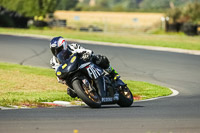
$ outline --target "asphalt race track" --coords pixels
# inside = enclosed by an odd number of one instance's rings
[[[173,88],[179,91],[179,95],[174,97],[166,98],[150,101],[134,103],[132,107],[126,108],[120,108],[117,106],[105,106],[100,109],[93,109],[86,107],[73,107],[51,108],[26,109],[8,110],[0,110],[0,133],[73,133],[75,129],[81,133],[200,133],[200,56],[186,54],[148,50],[120,47],[116,47],[96,45],[82,44],[85,48],[91,49],[96,52],[94,53],[106,55],[110,60],[112,65],[119,73],[123,79],[127,79],[145,81]],[[11,62],[25,65],[29,65],[45,67],[50,67],[49,62],[51,55],[49,48],[49,40],[30,37],[19,37],[8,35],[0,35],[0,62]]]

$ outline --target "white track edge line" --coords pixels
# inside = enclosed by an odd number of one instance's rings
[[[180,93],[176,90],[171,88],[169,88],[172,92],[172,94],[168,96],[162,96],[154,98],[152,98],[144,100],[134,101],[137,102],[142,102],[151,101],[163,98],[173,97],[178,95]]]

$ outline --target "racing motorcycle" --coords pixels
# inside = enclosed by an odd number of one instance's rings
[[[131,92],[125,83],[120,79],[116,81],[114,81],[108,73],[107,73],[101,68],[96,65],[92,62],[87,60],[82,59],[80,55],[76,53],[75,53],[67,59],[65,63],[59,66],[56,72],[56,75],[61,79],[65,80],[66,84],[76,93],[79,98],[89,106],[93,108],[98,108],[102,106],[100,105],[111,104],[117,104],[122,107],[128,107],[132,105],[133,101],[133,96]]]

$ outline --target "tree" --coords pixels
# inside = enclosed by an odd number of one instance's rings
[[[72,9],[77,5],[79,1],[77,0],[59,0],[59,3],[56,9],[61,10],[68,10]]]
[[[172,19],[172,23],[175,23],[179,21],[180,22],[190,22],[196,24],[200,22],[200,2],[196,1],[197,2],[192,2],[187,4],[184,8],[177,7],[169,10],[168,11],[166,14],[168,16]]]
[[[0,0],[0,5],[4,7],[9,10],[18,12],[19,13],[22,15],[26,16],[27,17],[40,16],[44,16],[48,13],[53,13],[57,5],[58,1],[59,0]]]
[[[173,9],[169,9],[166,14],[166,16],[170,18],[172,21],[172,23],[177,23],[180,18],[182,14],[182,12],[180,8],[171,8]]]
[[[127,11],[131,10],[130,11],[135,9],[139,9],[139,3],[142,1],[140,0],[125,0],[124,2],[123,0],[124,6],[124,7]]]
[[[172,7],[182,7],[186,5],[187,3],[191,2],[200,1],[200,0],[92,0],[95,1],[95,5],[94,3],[92,7],[91,4],[88,4],[92,1],[90,0],[78,0],[79,1],[76,6],[75,9],[78,10],[89,10],[94,11],[92,10],[99,11],[137,11],[147,11],[164,12]],[[61,0],[62,1],[70,1],[70,3],[72,3],[77,0]],[[66,4],[61,4],[62,2],[58,5],[62,5],[61,6],[60,8]],[[72,8],[74,7],[72,6],[71,6]],[[69,10],[68,7],[67,10]],[[63,7],[62,9],[64,9]]]
[[[164,9],[169,8],[169,4],[170,0],[142,0],[144,1],[140,4],[140,8],[143,9],[150,9],[148,10],[155,9]]]
[[[200,3],[196,1],[197,2],[191,3],[189,3],[185,8],[183,12],[183,15],[187,17],[189,17],[190,20],[189,21],[193,23],[197,23],[200,22]]]

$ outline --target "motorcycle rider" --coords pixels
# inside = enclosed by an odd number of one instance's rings
[[[75,43],[69,44],[67,42],[63,37],[59,36],[60,37],[54,37],[50,42],[50,48],[53,55],[53,56],[50,61],[50,65],[51,64],[53,69],[57,70],[57,69],[60,65],[65,63],[65,60],[69,58],[72,54],[77,53],[81,55],[83,60],[90,60],[95,64],[103,69],[108,73],[109,73],[114,80],[116,80],[120,78],[119,74],[110,66],[110,63],[107,57],[102,55],[95,55],[92,50],[86,49],[79,45]],[[67,91],[70,96],[74,98],[77,95],[73,91],[72,89],[68,88]],[[59,83],[65,83],[65,81],[57,77]]]

